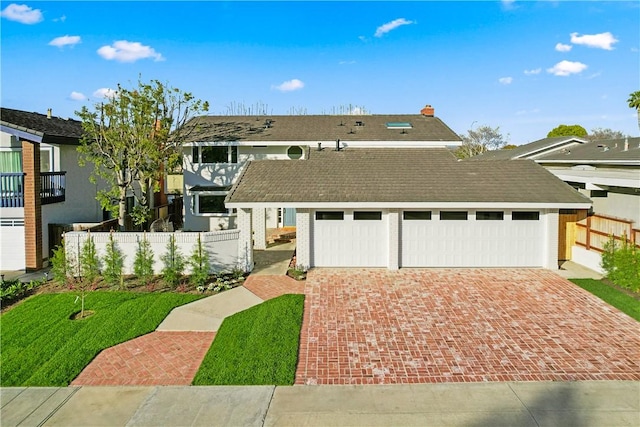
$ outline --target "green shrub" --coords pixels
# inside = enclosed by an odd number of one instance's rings
[[[134,274],[139,278],[143,285],[146,285],[151,282],[154,274],[154,255],[149,242],[145,237],[141,240],[139,240],[134,261]]]
[[[40,281],[21,282],[20,280],[14,279],[16,280],[0,281],[0,303],[3,305],[17,301],[29,295],[32,290],[46,282],[44,280]]]
[[[100,260],[98,256],[95,244],[89,232],[87,239],[83,245],[79,257],[79,264],[81,277],[81,281],[85,284],[89,286],[96,283],[100,276]]]
[[[640,291],[640,249],[631,242],[625,237],[619,241],[611,236],[604,246],[602,256],[601,265],[606,274],[607,278],[617,285],[631,290],[635,292]]]
[[[164,282],[169,286],[175,288],[179,283],[183,273],[185,265],[185,261],[183,256],[179,251],[175,242],[175,236],[171,235],[167,247],[167,253],[160,258],[164,262],[164,267],[162,271]]]
[[[57,246],[53,251],[53,255],[51,259],[51,271],[54,281],[62,285],[64,285],[68,283],[73,274],[75,266],[73,261],[67,256],[65,244],[65,240],[63,238],[61,245]]]
[[[202,244],[200,234],[198,234],[198,238],[188,262],[191,268],[190,282],[195,286],[204,286],[209,276],[210,263],[209,260],[209,254]]]
[[[114,287],[118,286],[120,289],[124,289],[123,271],[124,265],[124,256],[114,240],[113,231],[110,234],[106,249],[104,260],[104,265],[103,278],[107,284]]]

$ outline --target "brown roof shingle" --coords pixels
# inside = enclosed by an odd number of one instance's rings
[[[308,160],[270,160],[250,162],[227,198],[228,203],[277,203],[312,202],[360,203],[444,202],[513,203],[591,203],[588,199],[531,160],[459,162],[447,149],[384,149],[363,149],[351,148],[338,151],[326,149],[319,152],[312,149]]]
[[[9,128],[18,130],[42,137],[42,142],[58,143],[63,144],[78,144],[83,132],[81,121],[56,117],[47,118],[47,115],[33,112],[29,112],[6,108],[0,108],[0,124]]]
[[[196,126],[195,130],[189,133],[186,142],[241,141],[307,141],[313,143],[317,141],[334,141],[338,138],[342,141],[437,141],[457,143],[461,138],[438,118],[415,115],[310,115],[288,116],[203,116],[192,119],[186,126]],[[411,122],[411,128],[407,129],[395,128],[391,129],[385,125],[389,122]]]

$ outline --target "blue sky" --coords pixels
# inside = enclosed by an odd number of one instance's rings
[[[588,129],[611,128],[636,137],[639,133],[636,113],[626,105],[629,94],[640,89],[640,2],[588,1],[359,2],[205,2],[55,2],[1,2],[1,104],[5,107],[44,113],[50,107],[56,116],[71,117],[81,106],[99,102],[103,94],[120,83],[131,88],[141,74],[143,80],[159,79],[211,103],[210,114],[226,114],[239,105],[273,114],[318,114],[339,112],[351,104],[374,114],[418,113],[425,104],[433,105],[437,115],[459,134],[479,125],[499,126],[511,143],[520,144],[542,138],[558,124],[579,124]]]

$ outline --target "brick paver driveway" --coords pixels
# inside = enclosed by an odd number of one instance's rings
[[[394,272],[381,269],[316,269],[309,272],[305,289],[306,298],[296,384],[347,384],[554,380],[640,380],[640,324],[602,301],[550,271],[541,269],[403,269]]]

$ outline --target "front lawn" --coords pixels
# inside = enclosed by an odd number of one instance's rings
[[[598,280],[590,279],[569,279],[574,283],[625,313],[636,320],[640,321],[640,301],[639,301],[619,290],[605,284]]]
[[[290,385],[294,383],[304,302],[304,295],[289,294],[273,299],[224,319],[215,339],[193,381],[193,385]]]
[[[85,300],[85,310],[91,310],[96,314],[81,320],[71,320],[72,316],[80,310],[80,301],[76,301],[77,293],[42,294],[29,298],[0,317],[1,326],[0,337],[0,385],[4,387],[15,386],[67,386],[101,350],[145,334],[154,331],[173,308],[195,300],[201,297],[193,294],[106,292],[95,291],[87,293]]]

